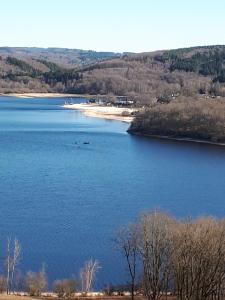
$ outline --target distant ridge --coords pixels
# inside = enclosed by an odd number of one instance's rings
[[[85,65],[99,61],[115,57],[119,57],[121,55],[120,53],[106,52],[100,52],[89,50],[62,48],[51,47],[47,48],[33,47],[0,47],[0,55],[4,57],[10,55],[19,58],[38,58],[46,59],[58,64],[63,65],[67,67],[75,67]]]

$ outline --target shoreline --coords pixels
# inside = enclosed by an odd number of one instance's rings
[[[61,106],[67,109],[78,110],[82,112],[85,116],[90,117],[112,120],[130,123],[133,121],[134,117],[131,115],[136,109],[111,106],[103,106],[95,104],[79,103],[81,104],[66,104]],[[76,94],[54,93],[10,93],[8,94],[0,93],[0,97],[14,97],[19,99],[23,99],[54,98],[79,98],[88,99],[94,97],[94,95],[86,94]]]
[[[136,132],[133,132],[128,130],[127,132],[132,135],[136,135],[137,136],[150,138],[157,139],[168,140],[181,142],[185,142],[203,144],[213,145],[216,146],[220,146],[224,147],[225,145],[225,143],[221,143],[204,140],[195,139],[189,138],[176,137],[164,136],[156,135],[144,134]]]
[[[58,93],[10,93],[8,94],[0,93],[0,96],[5,97],[12,97],[28,99],[37,98],[62,98],[66,97],[75,98],[90,98],[94,96],[90,95],[82,95],[76,94]]]
[[[79,104],[66,104],[61,107],[72,110],[78,110],[82,112],[85,116],[90,117],[99,118],[108,120],[112,120],[130,123],[134,120],[134,117],[130,115],[138,109],[126,108],[111,106],[105,106],[94,104],[81,103]],[[44,98],[91,98],[94,96],[87,94],[87,95],[59,93],[10,93],[8,94],[0,93],[0,97],[11,97],[27,99]],[[128,129],[128,133],[133,135],[156,139],[169,140],[173,141],[205,144],[225,147],[225,142],[223,143],[215,142],[204,140],[188,138],[178,137],[174,137],[157,135],[153,135],[145,133],[133,132]],[[129,115],[125,116],[123,114],[124,112]]]
[[[85,104],[67,104],[63,105],[64,108],[74,110],[78,110],[82,112],[85,116],[89,117],[102,118],[102,119],[115,120],[129,123],[133,122],[134,117],[130,115],[135,111],[135,109],[118,107],[112,106],[102,106],[94,104],[89,104],[83,103]],[[124,113],[128,115],[127,116],[123,115]]]

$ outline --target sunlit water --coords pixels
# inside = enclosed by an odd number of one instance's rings
[[[102,266],[98,276],[98,287],[110,282],[118,283],[126,281],[126,274],[119,255],[114,248],[113,241],[117,227],[133,221],[144,211],[160,207],[178,217],[212,214],[218,217],[225,216],[225,148],[200,144],[163,141],[132,136],[125,133],[128,127],[127,123],[84,117],[80,112],[60,108],[66,99],[44,99],[34,100],[6,98],[0,98],[0,234],[1,250],[0,257],[4,257],[5,240],[7,236],[16,237],[21,241],[23,256],[19,266],[22,271],[38,270],[42,262],[45,262],[50,282],[55,279],[69,277],[73,275],[78,276],[79,270],[85,260],[92,258],[98,259]]]

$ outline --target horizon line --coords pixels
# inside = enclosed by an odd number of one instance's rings
[[[193,45],[181,47],[173,48],[169,48],[155,49],[139,51],[123,51],[105,50],[85,49],[79,47],[77,48],[73,47],[69,47],[51,46],[11,46],[5,45],[1,46],[0,44],[0,49],[3,48],[23,48],[44,49],[48,50],[49,49],[56,49],[75,50],[83,51],[100,52],[120,54],[128,53],[135,54],[148,53],[162,51],[166,51],[183,49],[194,48],[216,47],[225,47],[225,44],[207,44],[205,45]]]

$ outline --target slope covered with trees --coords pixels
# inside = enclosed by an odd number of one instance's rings
[[[107,59],[111,59],[111,58],[120,56],[120,53],[106,52],[99,52],[88,50],[75,49],[61,48],[49,48],[27,47],[0,47],[0,56],[4,57],[11,56],[24,60],[30,59],[45,60],[50,61],[56,64],[63,66],[69,67],[71,68],[79,66],[79,67],[91,64],[100,61]]]
[[[60,66],[50,61],[44,60],[34,60],[36,59],[28,60],[24,60],[14,57],[8,56],[8,57],[0,59],[0,93],[8,93],[12,92],[16,93],[31,92],[65,92],[71,89],[71,82],[75,82],[83,76],[79,73],[77,69],[72,68],[68,68]]]
[[[225,97],[225,91],[224,79],[225,71],[225,46],[213,46],[209,47],[203,47],[153,52],[154,53],[131,54],[124,55],[120,58],[99,63],[82,69],[83,78],[74,84],[73,91],[77,93],[110,94],[133,96],[139,104],[150,104],[154,102],[169,102],[175,98],[188,98],[211,97],[218,96]]]
[[[99,52],[74,49],[48,48],[20,48],[0,47],[0,93],[8,93],[12,92],[16,93],[31,92],[66,92],[72,87],[79,77],[78,74],[78,70],[82,69],[84,66],[93,64],[97,62],[121,56],[120,54],[109,52]]]
[[[201,100],[197,101],[186,101],[181,102],[175,101],[168,104],[157,104],[150,108],[139,113],[130,127],[128,131],[131,133],[152,136],[158,136],[182,139],[190,139],[214,142],[219,143],[225,143],[225,101],[221,100]]]
[[[149,105],[156,102],[161,102],[166,103],[176,99],[194,99],[210,97],[225,97],[225,46],[213,46],[209,47],[200,47],[148,53],[119,55],[114,53],[110,53],[64,49],[15,48],[0,48],[0,92],[19,91],[48,91],[65,92],[83,94],[97,94],[106,95],[110,94],[128,96],[135,99],[137,105]]]

